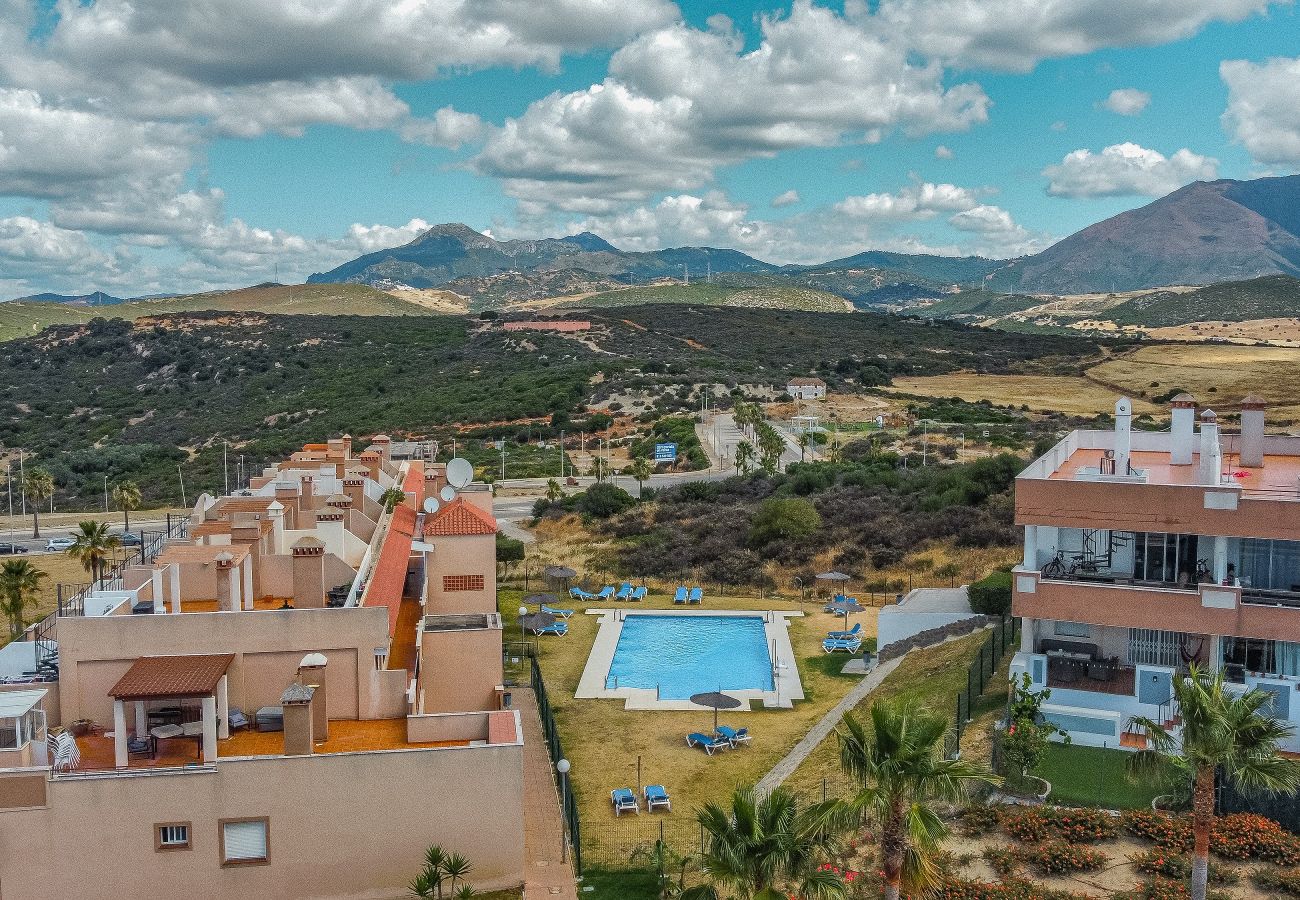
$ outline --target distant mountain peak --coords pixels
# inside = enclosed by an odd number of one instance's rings
[[[485,246],[492,245],[496,243],[492,238],[477,231],[462,223],[445,223],[429,227],[409,243],[413,245],[440,238],[449,238],[468,243],[478,243]]]
[[[580,233],[568,236],[561,239],[565,243],[575,244],[590,252],[604,251],[619,252],[617,248],[601,237],[589,231],[585,231]]]

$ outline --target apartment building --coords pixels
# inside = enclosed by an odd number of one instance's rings
[[[1075,430],[1016,478],[1015,517],[1024,530],[1024,556],[1013,572],[1013,613],[1024,618],[1022,645],[1012,664],[1013,678],[1028,672],[1034,686],[1052,689],[1044,713],[1082,745],[1137,748],[1147,743],[1129,724],[1138,715],[1177,725],[1180,719],[1171,699],[1173,681],[1193,665],[1224,672],[1231,685],[1271,692],[1273,716],[1300,725],[1300,449],[1300,437],[1265,433],[1266,403],[1253,396],[1239,402],[1240,430],[1225,433],[1214,411],[1197,408],[1196,399],[1184,393],[1173,398],[1169,431],[1135,431],[1130,400],[1116,402],[1114,430]],[[1292,733],[1285,748],[1300,752],[1300,733]]]
[[[381,434],[355,456],[348,437],[305,446],[228,497],[201,496],[188,519],[146,543],[140,555],[66,601],[56,613],[0,652],[0,898],[101,895],[323,897],[400,897],[431,843],[461,853],[474,864],[473,885],[485,890],[522,882],[522,727],[503,690],[501,626],[495,603],[495,522],[490,491],[478,484],[448,485],[444,465],[392,458],[390,440]],[[381,500],[394,488],[405,498],[390,509]]]

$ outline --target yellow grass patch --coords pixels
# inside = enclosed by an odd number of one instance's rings
[[[1076,376],[994,375],[967,373],[956,373],[940,376],[894,378],[892,392],[933,397],[956,397],[969,402],[987,400],[997,405],[1019,407],[1023,405],[1036,412],[1059,412],[1071,415],[1093,415],[1104,412],[1113,412],[1116,395],[1113,390]],[[1135,413],[1159,413],[1160,409],[1135,397]]]

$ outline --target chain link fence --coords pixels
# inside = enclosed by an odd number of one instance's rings
[[[973,709],[994,676],[1008,651],[1018,646],[1020,630],[1020,619],[1004,615],[994,626],[975,658],[968,668],[965,687],[955,696],[955,727],[947,738],[946,755],[950,758],[956,758],[960,751],[960,743],[966,727],[974,717]]]

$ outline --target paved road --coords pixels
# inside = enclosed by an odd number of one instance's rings
[[[13,542],[20,547],[26,547],[31,554],[44,553],[48,540],[57,537],[68,537],[79,529],[74,525],[41,525],[41,537],[38,541],[31,538],[31,524],[29,518],[24,525],[15,525],[12,531]],[[148,519],[137,521],[133,519],[131,524],[133,534],[142,531],[163,531],[166,526],[166,520],[156,520]],[[0,545],[6,546],[10,543],[11,533],[8,529],[0,529]],[[114,534],[119,534],[123,531],[119,522],[109,527]]]

